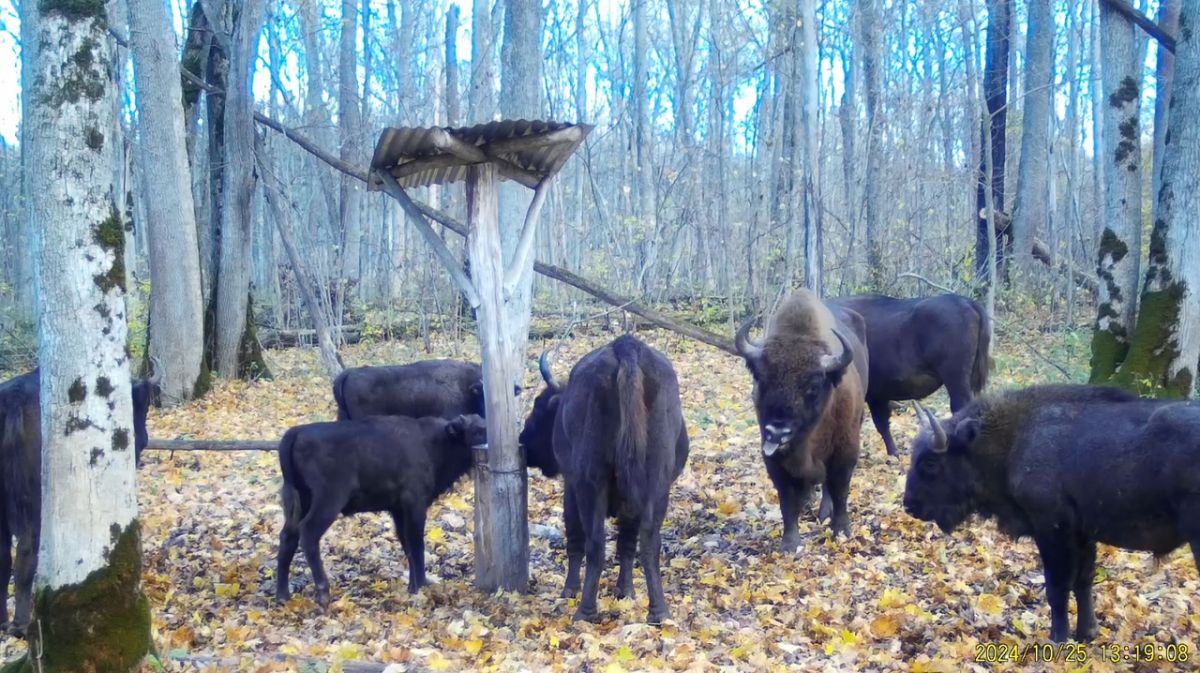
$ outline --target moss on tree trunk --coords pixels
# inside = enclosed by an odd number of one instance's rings
[[[138,670],[140,663],[152,649],[149,605],[140,587],[141,559],[139,523],[135,519],[122,532],[114,525],[114,544],[106,566],[93,572],[81,583],[64,587],[39,589],[35,599],[33,617],[29,627],[29,650],[26,655],[5,665],[0,673],[119,672]]]
[[[1108,381],[1142,396],[1151,396],[1163,398],[1185,398],[1189,396],[1193,385],[1192,374],[1186,369],[1168,380],[1168,366],[1180,353],[1173,327],[1178,323],[1181,304],[1183,297],[1183,287],[1178,283],[1171,283],[1162,289],[1143,293],[1138,318],[1131,345],[1118,371]]]
[[[1117,371],[1121,364],[1125,359],[1129,350],[1129,344],[1125,339],[1110,330],[1097,327],[1094,331],[1091,346],[1092,353],[1090,363],[1091,371],[1089,379],[1089,383],[1095,384],[1107,382]]]

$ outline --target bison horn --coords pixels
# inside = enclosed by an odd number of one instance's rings
[[[735,336],[735,346],[738,353],[748,360],[754,360],[759,358],[763,352],[763,346],[761,342],[756,342],[749,337],[749,332],[757,320],[757,316],[752,316],[741,324]]]
[[[843,370],[849,366],[853,360],[853,351],[848,341],[837,328],[833,328],[833,333],[840,343],[842,347],[842,354],[835,360],[824,364],[824,370],[827,374],[839,372]],[[832,356],[828,359],[832,360]]]
[[[935,440],[933,447],[934,453],[946,453],[948,446],[948,441],[944,430],[939,420],[928,410],[921,405],[918,401],[914,400],[913,403],[917,411],[920,424],[924,427],[928,427],[932,430]]]
[[[543,351],[539,359],[539,370],[543,379],[548,386],[553,389],[557,389],[558,385],[555,381],[548,362],[548,351]]]
[[[147,381],[152,387],[160,384],[162,377],[162,368],[161,361],[155,356],[151,356],[150,360],[152,372]]]

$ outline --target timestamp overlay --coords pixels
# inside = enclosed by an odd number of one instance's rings
[[[1124,643],[1109,643],[1103,642],[1083,643],[1067,642],[1063,643],[1004,641],[990,641],[975,644],[973,662],[979,664],[1064,664],[1071,670],[1098,662],[1113,664],[1153,663],[1197,665],[1200,661],[1192,644],[1184,642],[1170,643],[1151,641]]]

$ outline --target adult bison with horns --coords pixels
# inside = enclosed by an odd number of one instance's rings
[[[1200,404],[1135,398],[1120,389],[1092,386],[1039,386],[976,399],[944,421],[922,410],[925,426],[914,442],[904,498],[905,510],[919,519],[933,522],[950,533],[975,513],[994,519],[1005,534],[1033,537],[1043,562],[1046,592],[1051,611],[1051,640],[1068,639],[1068,595],[1074,591],[1077,604],[1076,640],[1087,641],[1098,635],[1092,597],[1097,542],[1164,555],[1189,542],[1198,563],[1200,558]]]
[[[736,334],[735,345],[754,379],[753,399],[761,434],[761,450],[767,471],[778,492],[784,528],[781,548],[792,552],[799,544],[797,521],[801,506],[807,502],[815,485],[824,484],[824,492],[819,519],[831,515],[831,528],[836,533],[850,534],[847,507],[850,481],[859,455],[868,363],[863,319],[854,311],[837,306],[835,315],[814,293],[801,288],[787,297],[769,321],[764,339],[758,343],[748,336],[756,318],[745,321]]]
[[[666,356],[628,334],[588,354],[575,365],[565,386],[555,382],[543,353],[539,366],[547,387],[537,398],[520,436],[528,464],[553,477],[560,468],[564,478],[564,519],[567,540],[568,566],[563,596],[571,596],[578,592],[581,561],[587,559],[586,574],[575,620],[598,620],[597,597],[605,549],[605,517],[618,518],[618,552],[620,567],[616,591],[619,598],[632,595],[632,566],[636,552],[645,573],[649,601],[648,622],[656,625],[669,617],[660,574],[661,527],[666,512],[670,487],[683,470],[689,451],[676,374]]]

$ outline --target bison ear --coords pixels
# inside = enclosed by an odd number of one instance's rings
[[[967,449],[974,443],[980,432],[980,420],[977,418],[969,417],[961,420],[956,425],[953,432],[953,441],[950,446],[962,449]]]
[[[453,441],[460,441],[463,437],[465,433],[465,426],[466,422],[464,417],[460,415],[449,421],[445,427],[445,431],[448,438]]]

